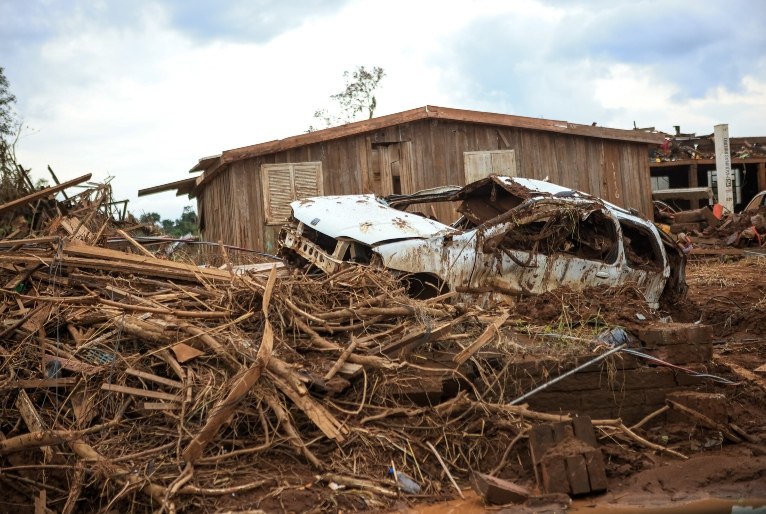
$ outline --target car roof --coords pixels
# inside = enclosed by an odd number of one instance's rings
[[[332,238],[354,240],[372,246],[390,241],[406,239],[422,239],[461,231],[440,222],[415,213],[410,213],[391,207],[383,200],[372,194],[311,197],[290,203],[295,218],[310,227]],[[425,194],[448,197],[462,197],[490,182],[494,182],[512,193],[525,193],[529,198],[555,196],[574,203],[587,202],[599,202],[619,219],[626,220],[645,227],[651,231],[656,230],[651,222],[622,208],[591,195],[542,180],[517,177],[491,175],[457,190],[452,186],[422,191],[401,197],[416,198]],[[520,186],[526,191],[513,191]]]

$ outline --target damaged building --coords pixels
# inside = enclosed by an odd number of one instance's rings
[[[650,169],[652,188],[655,192],[655,199],[670,201],[677,207],[683,209],[695,209],[715,202],[717,194],[717,180],[714,142],[712,134],[700,136],[692,133],[682,133],[677,126],[675,134],[666,134],[663,144],[650,150]],[[731,152],[731,161],[735,212],[739,212],[761,191],[766,190],[766,137],[732,137],[729,141]]]
[[[652,216],[648,155],[651,146],[662,144],[662,136],[641,131],[613,129],[544,119],[430,106],[420,108],[278,140],[225,151],[219,155],[201,159],[190,171],[196,175],[186,179],[141,190],[139,196],[169,191],[196,198],[201,231],[205,239],[275,253],[280,228],[290,217],[290,202],[311,196],[371,193],[379,195],[410,194],[420,190],[447,185],[461,186],[492,174],[543,179],[602,198],[616,205]],[[445,223],[456,220],[454,205],[437,205],[427,214]]]

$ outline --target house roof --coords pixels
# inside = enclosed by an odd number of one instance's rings
[[[195,178],[196,183],[194,189],[198,190],[224,170],[230,163],[287,150],[303,146],[369,132],[404,123],[426,119],[438,119],[527,129],[598,138],[649,144],[662,144],[663,135],[639,130],[625,130],[570,123],[563,121],[441,107],[429,105],[422,107],[380,117],[298,135],[286,138],[224,151],[220,155],[202,158],[189,172],[204,172]],[[148,194],[173,189],[172,184],[141,190]]]
[[[137,196],[145,196],[172,190],[177,190],[177,196],[179,196],[192,193],[196,185],[196,177],[191,177],[186,179],[181,180],[161,185],[151,187],[139,190]]]

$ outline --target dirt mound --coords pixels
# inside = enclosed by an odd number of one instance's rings
[[[522,316],[537,324],[566,325],[617,325],[629,327],[643,320],[657,320],[662,314],[650,310],[642,293],[634,287],[627,286],[618,288],[602,287],[592,288],[576,291],[568,288],[564,288],[534,296],[525,296],[516,301],[513,310],[514,314]]]

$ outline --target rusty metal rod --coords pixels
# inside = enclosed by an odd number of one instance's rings
[[[522,395],[509,403],[509,405],[515,405],[538,392],[583,369],[603,359],[608,356],[621,350],[627,346],[626,344],[621,344],[596,357],[553,379]]]

